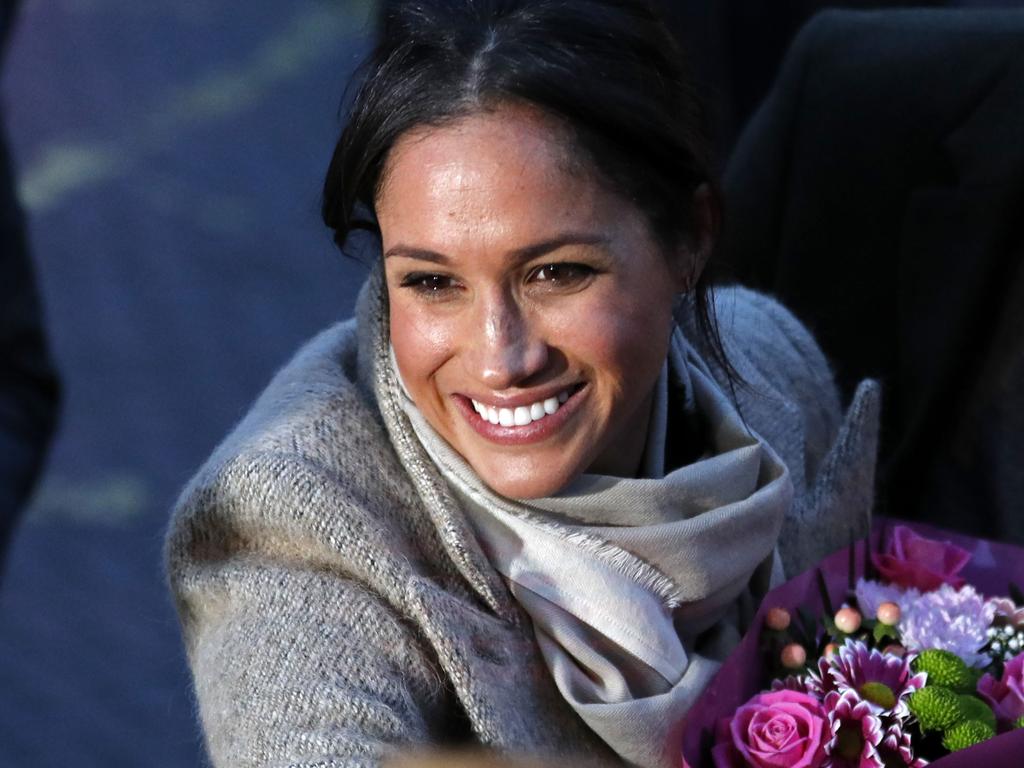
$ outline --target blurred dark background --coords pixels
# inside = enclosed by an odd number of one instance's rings
[[[14,530],[0,590],[0,766],[184,766],[204,763],[178,631],[162,576],[162,535],[176,492],[301,341],[330,322],[349,316],[363,271],[338,255],[318,218],[319,186],[338,131],[338,109],[346,81],[368,46],[385,5],[369,0],[303,0],[239,3],[217,0],[159,3],[148,0],[27,0],[3,28],[9,31],[2,80],[3,116],[52,358],[61,381],[60,424],[33,493]],[[776,77],[783,54],[797,29],[822,4],[810,2],[679,2],[668,5],[709,104],[723,168],[738,135]],[[5,237],[2,247],[12,254],[20,242]],[[845,7],[874,8],[892,4],[859,2]],[[920,5],[1018,5],[962,2]],[[13,520],[15,509],[4,509],[0,519]]]
[[[348,316],[362,275],[340,258],[318,217],[320,185],[336,136],[342,91],[372,32],[373,3],[300,0],[269,2],[114,0],[30,0],[23,3],[8,41],[2,84],[4,115],[55,363],[63,384],[62,416],[45,470],[12,538],[0,595],[0,766],[194,766],[203,761],[177,625],[162,575],[162,535],[175,494],[270,377],[303,340],[331,322]]]

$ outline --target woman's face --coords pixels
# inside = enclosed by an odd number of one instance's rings
[[[666,252],[657,242],[643,213],[572,162],[569,146],[555,123],[526,107],[507,107],[475,114],[445,126],[416,129],[402,136],[390,153],[376,207],[382,238],[390,312],[391,341],[400,372],[411,397],[426,419],[496,493],[515,498],[533,498],[555,494],[584,471],[631,477],[638,468],[645,442],[653,389],[667,353],[673,295],[683,289],[690,255]]]

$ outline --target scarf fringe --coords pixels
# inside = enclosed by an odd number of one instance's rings
[[[516,510],[514,514],[546,532],[572,544],[572,545],[597,557],[621,574],[657,596],[667,610],[671,611],[683,603],[683,596],[677,584],[657,568],[645,562],[630,552],[597,536],[580,531],[566,531],[563,527],[535,515]]]

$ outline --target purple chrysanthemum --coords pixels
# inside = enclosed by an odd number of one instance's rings
[[[893,584],[884,584],[880,582],[862,578],[857,581],[855,592],[859,609],[864,616],[872,619],[876,617],[878,608],[882,603],[892,602],[900,606],[901,613],[905,611],[908,605],[914,601],[920,596],[920,592],[914,588],[906,589]]]
[[[989,603],[970,585],[966,585],[958,590],[947,584],[932,592],[926,593],[907,605],[899,623],[902,643],[910,651],[921,651],[932,648],[948,650],[959,656],[970,666],[983,667],[990,663],[990,658],[979,650],[988,642],[987,630],[992,623],[995,613],[995,607]]]
[[[805,683],[808,692],[823,700],[828,693],[836,690],[835,680],[830,673],[831,659],[821,655],[817,662],[817,668],[809,671],[805,679]]]
[[[904,731],[902,723],[894,722],[887,727],[877,748],[878,755],[886,768],[922,768],[928,764],[927,760],[915,756],[914,753],[910,734]]]
[[[851,688],[869,705],[874,715],[891,714],[901,720],[909,716],[907,697],[925,685],[926,678],[925,674],[913,674],[906,659],[874,649],[869,649],[864,642],[848,639],[835,655],[830,658],[821,673],[829,675],[832,679],[831,689],[841,692]]]
[[[877,749],[883,738],[882,720],[873,713],[869,704],[858,696],[854,690],[848,689],[842,692],[832,691],[825,697],[824,706],[828,715],[832,738],[826,743],[825,750],[826,756],[822,768],[885,768]]]

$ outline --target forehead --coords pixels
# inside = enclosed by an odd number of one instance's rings
[[[408,183],[409,170],[430,170],[460,162],[464,166],[476,165],[482,170],[513,170],[512,160],[531,161],[534,167],[577,176],[588,176],[588,164],[582,162],[569,130],[562,121],[528,105],[504,104],[490,109],[482,109],[437,125],[425,125],[414,127],[400,136],[390,151],[383,170],[378,195],[386,194],[393,182]]]
[[[579,158],[568,132],[560,122],[528,107],[507,106],[493,110],[474,113],[443,125],[416,128],[401,136],[388,157],[376,203],[378,218],[386,236],[397,227],[404,235],[416,224],[417,235],[436,234],[458,228],[511,227],[522,224],[532,227],[557,226],[567,220],[584,225],[615,198]]]

